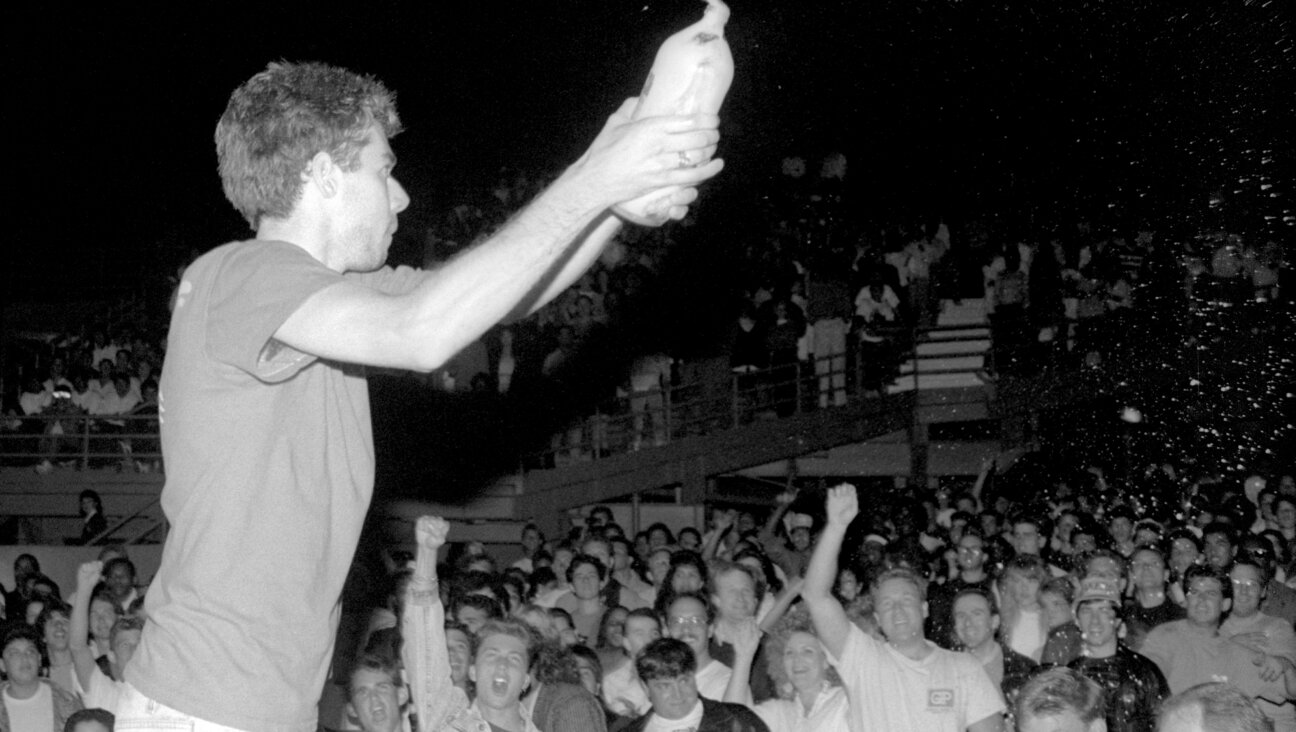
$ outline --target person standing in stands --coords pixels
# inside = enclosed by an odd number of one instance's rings
[[[576,280],[620,226],[609,206],[670,187],[670,217],[683,217],[699,183],[720,172],[722,161],[711,160],[719,135],[713,114],[629,120],[633,99],[612,116],[586,153],[495,235],[432,272],[382,266],[409,196],[393,175],[396,159],[388,140],[402,130],[391,93],[374,79],[322,64],[273,63],[234,92],[216,130],[219,166],[225,195],[256,231],[256,239],[228,244],[206,253],[185,271],[177,290],[160,390],[161,438],[168,479],[160,501],[171,528],[146,605],[150,620],[129,668],[117,715],[122,728],[158,723],[206,723],[255,732],[313,728],[340,615],[339,600],[371,496],[375,471],[365,365],[432,371],[501,320],[535,310]],[[230,568],[232,556],[240,567],[257,567],[257,582]]]

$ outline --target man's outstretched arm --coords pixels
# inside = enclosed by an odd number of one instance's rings
[[[719,172],[724,163],[711,159],[719,138],[716,115],[670,116],[630,121],[633,99],[612,116],[586,153],[491,239],[463,253],[426,277],[422,285],[405,295],[390,296],[352,282],[340,282],[315,293],[280,326],[275,338],[298,350],[331,360],[422,370],[435,369],[502,319],[534,310],[569,286],[594,260],[620,224],[608,207],[663,188],[678,187],[671,216],[682,217],[697,193],[694,187]],[[690,161],[707,161],[692,167],[681,167],[682,155]]]
[[[419,721],[420,730],[431,732],[442,729],[447,722],[468,706],[467,697],[453,684],[444,630],[445,616],[440,598],[436,572],[437,552],[445,542],[449,527],[448,522],[438,517],[423,516],[416,521],[415,531],[417,543],[414,574],[407,590],[401,628],[403,640],[401,655],[410,686],[412,708]]]
[[[838,566],[838,558],[847,529],[858,513],[858,500],[855,487],[847,483],[829,489],[826,503],[827,519],[813,552],[801,591],[820,641],[834,658],[841,658],[850,629],[850,623],[841,604],[830,594]]]

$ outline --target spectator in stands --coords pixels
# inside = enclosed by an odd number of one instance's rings
[[[956,557],[957,575],[943,584],[930,586],[928,597],[930,611],[927,622],[927,637],[942,647],[951,648],[954,641],[951,622],[958,617],[952,613],[952,608],[955,597],[967,589],[979,589],[988,593],[992,591],[992,580],[986,569],[987,556],[984,537],[978,529],[968,529],[956,542]],[[998,613],[996,612],[995,628],[998,628]]]
[[[136,587],[137,573],[134,563],[127,557],[118,557],[103,563],[103,572],[104,584],[113,600],[125,615],[129,613],[131,606],[141,596]]]
[[[472,634],[476,635],[488,621],[503,618],[504,612],[499,602],[490,597],[478,594],[467,594],[458,598],[452,607],[454,620],[463,625]]]
[[[1277,730],[1296,730],[1296,709],[1287,696],[1289,689],[1296,688],[1296,683],[1287,682],[1287,678],[1296,678],[1296,634],[1290,621],[1270,615],[1263,611],[1262,603],[1268,583],[1267,569],[1259,560],[1244,553],[1239,555],[1229,571],[1232,586],[1233,602],[1230,612],[1220,627],[1220,635],[1243,645],[1258,655],[1256,662],[1272,668],[1280,668],[1284,683],[1266,689],[1256,697],[1257,704],[1274,723]]]
[[[74,675],[73,660],[69,645],[69,636],[71,607],[59,600],[50,597],[46,602],[36,624],[43,640],[48,672],[50,681],[69,693],[76,693]]]
[[[720,560],[713,563],[708,590],[710,602],[715,609],[712,637],[709,644],[708,655],[732,669],[741,664],[737,657],[734,640],[742,626],[756,623],[756,612],[765,593],[765,585],[762,577],[746,565]],[[754,648],[755,660],[747,665],[749,672],[749,689],[744,698],[727,700],[745,703],[762,701],[774,697],[777,692],[769,673],[767,657],[758,643]]]
[[[1170,695],[1164,676],[1152,661],[1126,647],[1119,639],[1122,607],[1121,592],[1118,584],[1109,578],[1090,576],[1083,580],[1075,611],[1083,632],[1083,654],[1067,664],[1104,688],[1106,692],[1105,714],[1108,732],[1152,732],[1161,702]]]
[[[362,654],[355,662],[348,677],[347,690],[347,712],[363,732],[397,732],[402,729],[409,697],[409,689],[403,683],[399,667],[394,659],[374,654]]]
[[[1206,563],[1218,570],[1226,572],[1232,562],[1237,550],[1237,538],[1235,529],[1226,523],[1218,522],[1212,522],[1202,529],[1202,538]]]
[[[570,613],[578,642],[585,644],[593,644],[598,635],[603,616],[607,609],[602,596],[601,591],[608,581],[608,569],[599,559],[587,554],[577,554],[568,570],[568,579],[572,587],[572,593],[559,599],[557,606]]]
[[[1179,693],[1194,685],[1220,677],[1225,678],[1256,697],[1277,682],[1280,691],[1286,678],[1296,678],[1283,671],[1283,665],[1275,658],[1267,658],[1260,667],[1255,664],[1256,654],[1220,634],[1219,629],[1223,615],[1232,606],[1232,585],[1229,575],[1211,566],[1194,566],[1187,571],[1184,582],[1187,589],[1187,615],[1185,619],[1169,622],[1151,629],[1140,651],[1157,664],[1165,677],[1172,693]]]
[[[104,515],[102,499],[97,492],[91,489],[87,489],[82,491],[79,497],[79,503],[83,524],[78,543],[85,544],[105,531],[108,526]]]
[[[712,635],[712,624],[715,620],[713,608],[703,595],[696,593],[683,593],[675,596],[666,609],[665,620],[667,636],[685,643],[691,649],[695,664],[697,679],[696,688],[701,695],[714,700],[723,700],[732,672],[729,666],[713,658],[710,653],[710,642]]]
[[[860,509],[855,487],[847,485],[830,488],[826,504],[827,519],[808,568],[802,593],[819,637],[850,694],[851,729],[983,731],[1002,729],[1003,699],[976,659],[939,648],[928,642],[923,635],[923,616],[926,611],[922,579],[907,569],[887,570],[878,575],[870,588],[877,620],[887,641],[880,643],[853,626],[830,592],[841,546],[847,530]]]
[[[124,610],[112,597],[107,587],[102,585],[96,587],[91,597],[88,614],[88,619],[91,650],[104,673],[111,673],[111,631],[118,619],[124,615]]]
[[[790,579],[802,576],[810,557],[811,545],[810,526],[794,525],[786,534],[786,540],[780,537],[778,530],[796,498],[796,493],[786,490],[778,495],[776,508],[760,532],[758,538],[767,555],[777,565],[782,569],[786,577]]]
[[[802,609],[784,615],[765,639],[764,655],[773,661],[769,666],[779,696],[758,703],[753,709],[772,732],[828,732],[847,728],[849,707],[846,694],[836,673],[831,667],[816,635],[809,615]]]
[[[570,650],[579,671],[581,684],[590,695],[597,699],[602,699],[602,688],[604,675],[603,667],[598,654],[588,647],[583,645],[575,645]],[[604,703],[602,707],[604,712],[607,729],[613,729],[616,724],[628,722],[627,718],[615,712]]]
[[[62,730],[73,713],[83,707],[74,693],[66,691],[40,676],[42,656],[40,648],[41,640],[36,630],[28,625],[11,623],[4,626],[0,640],[0,669],[7,678],[0,685],[0,729],[21,731],[19,724],[32,724],[31,730],[37,729],[42,720],[49,720],[47,729]]]
[[[76,672],[77,690],[87,707],[116,710],[124,685],[122,670],[134,655],[144,624],[143,617],[123,616],[114,624],[110,633],[111,659],[111,677],[100,669],[88,642],[89,632],[89,605],[95,587],[103,576],[105,564],[97,561],[82,564],[78,569],[76,598],[73,605],[69,644]]]
[[[630,661],[608,672],[603,679],[602,696],[606,706],[620,715],[634,718],[646,713],[652,707],[638,677],[634,660],[648,644],[661,637],[660,621],[654,612],[645,608],[630,611],[627,616],[622,641],[622,647]]]
[[[1281,619],[1290,625],[1296,622],[1296,591],[1276,579],[1278,566],[1273,545],[1264,536],[1248,535],[1239,540],[1239,558],[1245,555],[1248,560],[1260,568],[1266,579],[1260,610],[1267,615]],[[1238,611],[1235,604],[1234,612]]]
[[[680,594],[702,592],[707,584],[708,568],[704,560],[696,552],[680,550],[671,554],[670,567],[658,593],[654,606],[660,615],[664,617],[670,602]]]
[[[1043,561],[1037,556],[1029,554],[1020,554],[1006,564],[999,580],[1003,625],[1003,635],[1006,646],[1038,663],[1041,658],[1050,629],[1040,601],[1040,590],[1047,577]]]
[[[981,663],[989,678],[1002,692],[1007,704],[1011,707],[1018,691],[1027,678],[1037,667],[1037,663],[1003,645],[997,637],[1000,626],[1000,617],[991,591],[976,587],[968,587],[959,591],[954,599],[952,613],[955,638],[961,649]]]
[[[537,526],[530,522],[523,527],[520,540],[523,553],[523,557],[515,562],[511,566],[519,568],[528,573],[534,572],[535,567],[533,561],[534,555],[544,547],[544,536]]]
[[[1160,549],[1153,545],[1144,545],[1135,550],[1130,563],[1133,586],[1133,595],[1126,598],[1122,615],[1127,634],[1124,642],[1136,652],[1140,647],[1149,630],[1166,622],[1183,618],[1185,614],[1184,608],[1170,598],[1168,594],[1168,566],[1165,556]]]
[[[1023,688],[1015,706],[1015,715],[1018,732],[1104,732],[1106,728],[1104,712],[1104,692],[1100,686],[1073,669],[1061,667],[1046,670],[1030,679]]]
[[[650,643],[635,660],[637,674],[643,682],[653,709],[624,728],[625,732],[656,732],[660,730],[691,729],[700,732],[768,732],[766,725],[750,710],[742,705],[726,703],[709,698],[700,692],[696,680],[697,664],[688,644],[672,638],[662,638]]]
[[[1157,728],[1158,732],[1273,732],[1273,725],[1246,693],[1233,684],[1221,682],[1210,682],[1200,684],[1170,698],[1163,707]]]
[[[114,715],[106,710],[98,709],[83,709],[72,714],[65,722],[63,732],[113,732],[115,720]]]

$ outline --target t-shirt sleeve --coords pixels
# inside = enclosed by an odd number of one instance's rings
[[[327,268],[299,247],[286,243],[257,241],[234,246],[218,265],[213,277],[205,322],[208,352],[214,360],[233,366],[267,382],[284,381],[315,360],[315,356],[292,348],[274,338],[275,332],[310,296],[342,279],[341,275]]]
[[[824,649],[828,660],[836,668],[844,683],[856,687],[862,677],[862,670],[868,665],[874,662],[879,649],[877,642],[858,628],[854,623],[850,623],[846,640],[840,657],[834,657],[825,645]]]
[[[959,660],[964,662],[964,669],[962,674],[965,678],[965,682],[967,705],[966,724],[970,725],[994,715],[1002,714],[1007,708],[1000,690],[990,678],[979,662],[969,658]]]

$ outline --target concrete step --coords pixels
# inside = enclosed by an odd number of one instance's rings
[[[987,321],[984,298],[962,300],[956,305],[952,300],[943,300],[941,304],[941,311],[937,321],[937,325],[959,325],[980,323],[984,325]]]
[[[917,344],[916,352],[921,357],[947,355],[981,354],[990,348],[990,343],[988,339],[965,341],[936,341]]]
[[[918,388],[922,391],[942,389],[973,387],[980,387],[985,384],[976,373],[961,372],[949,374],[919,374],[917,382]],[[893,384],[887,387],[887,393],[892,394],[915,390],[915,377],[911,374],[907,375],[903,374]]]
[[[962,371],[974,372],[983,369],[985,360],[984,354],[969,354],[942,358],[924,359],[921,363],[918,370],[921,375],[933,371],[944,371],[954,369]],[[900,373],[905,374],[913,372],[913,361],[907,361],[900,364]]]

